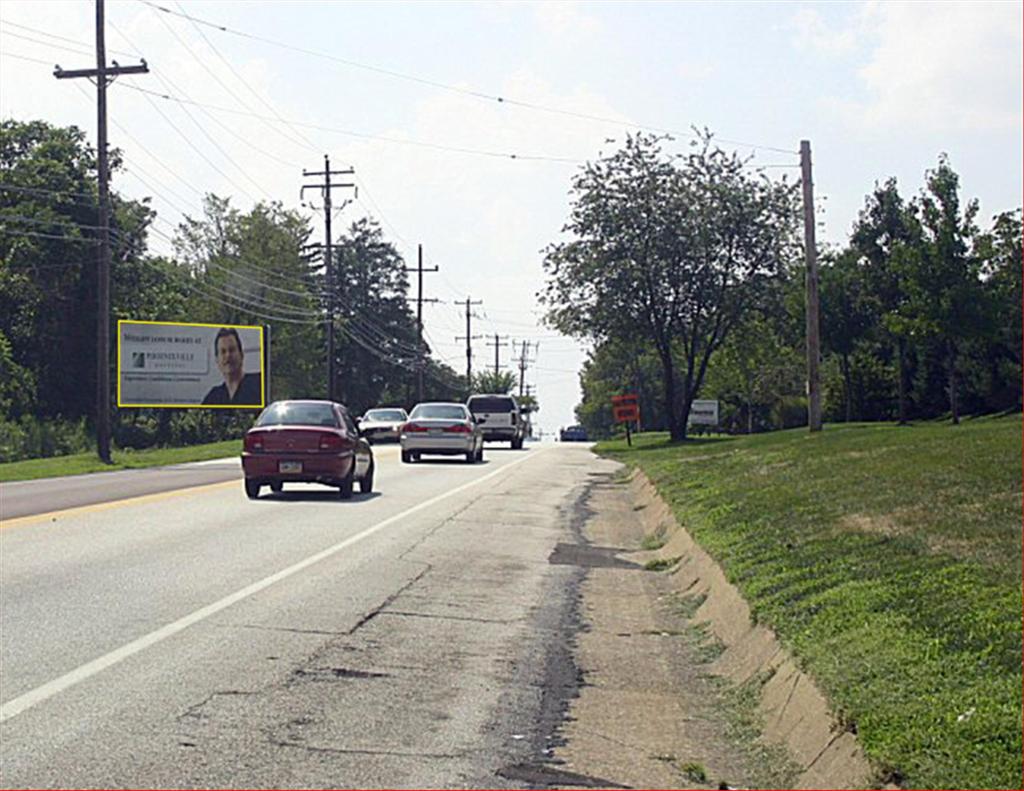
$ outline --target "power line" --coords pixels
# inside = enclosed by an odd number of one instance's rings
[[[0,18],[0,25],[13,27],[29,31],[33,33],[77,45],[87,49],[77,54],[95,55],[94,53],[88,50],[89,43],[56,34],[51,32],[7,20]],[[132,53],[107,48],[107,52],[128,57],[135,57]],[[3,34],[27,38],[22,35],[0,30]]]
[[[655,125],[631,123],[616,119],[543,105],[445,83],[394,70],[371,65],[241,31],[196,17],[181,11],[176,12],[148,0],[138,0],[145,5],[168,14],[187,19],[195,25],[201,25],[229,34],[335,62],[350,67],[377,73],[382,75],[468,96],[485,101],[547,113],[610,124],[618,126],[674,135],[693,140],[700,139],[692,133]],[[800,152],[783,148],[722,138],[718,138],[721,142],[742,147],[795,155]]]
[[[194,53],[193,48],[188,46],[174,30],[158,13],[157,18],[187,52],[237,103],[248,111],[252,112],[252,108],[246,103],[203,61]],[[274,132],[295,145],[296,140],[282,133],[280,129],[272,125],[264,119],[264,123]],[[228,64],[230,69],[234,72],[233,68]],[[298,145],[305,145],[300,141]]]
[[[335,127],[293,120],[285,120],[288,125],[332,133],[362,139],[374,140],[388,143],[491,158],[536,162],[552,162],[579,165],[585,161],[575,158],[503,152],[485,149],[456,146],[424,141],[361,132]],[[185,98],[126,84],[122,87],[168,101],[189,104],[207,108],[215,111],[269,120],[267,116],[249,111],[243,111]]]

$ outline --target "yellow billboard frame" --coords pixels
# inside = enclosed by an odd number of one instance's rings
[[[188,409],[261,409],[266,406],[265,363],[264,327],[260,325],[241,325],[179,322],[119,319],[117,323],[117,408],[165,408]],[[200,404],[143,404],[123,403],[121,397],[121,324],[132,324],[215,328],[238,329],[255,329],[259,331],[260,345],[260,386],[261,400],[259,405],[248,406]]]

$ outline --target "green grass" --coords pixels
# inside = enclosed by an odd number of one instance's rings
[[[719,563],[750,603],[755,619],[768,624],[828,694],[841,720],[854,730],[882,779],[912,788],[1021,788],[1021,417],[1017,416],[968,420],[957,428],[941,421],[900,428],[889,424],[829,425],[820,435],[798,430],[737,438],[727,437],[672,444],[664,434],[636,435],[633,450],[616,441],[599,444],[598,451],[642,468],[672,506],[678,519]]]
[[[185,447],[148,449],[140,451],[124,450],[113,450],[113,465],[104,465],[93,452],[66,456],[27,460],[0,464],[0,482],[7,482],[73,475],[95,472],[159,466],[194,461],[200,461],[230,456],[241,456],[241,440],[228,440],[219,442]]]

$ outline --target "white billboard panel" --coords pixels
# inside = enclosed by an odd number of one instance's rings
[[[118,407],[178,407],[257,408],[264,406],[263,327],[121,320],[118,324]]]
[[[719,402],[716,400],[693,400],[688,420],[688,424],[717,426],[719,419]]]

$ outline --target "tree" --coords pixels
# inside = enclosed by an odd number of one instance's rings
[[[994,307],[993,313],[998,317],[993,335],[993,347],[987,357],[992,370],[990,390],[1006,391],[1005,397],[998,392],[992,393],[995,408],[1020,407],[1022,370],[1022,299],[1022,215],[1019,209],[1003,212],[994,218],[992,228],[977,239],[976,253],[981,264],[988,304]]]
[[[897,252],[917,244],[917,228],[913,206],[908,206],[899,194],[896,179],[891,178],[869,195],[854,227],[850,242],[851,246],[863,259],[868,292],[865,296],[875,302],[874,308],[880,319],[880,328],[893,345],[897,362],[897,402],[898,423],[906,424],[908,415],[907,394],[907,326],[902,313],[906,306],[907,299],[902,270],[896,258]]]
[[[202,217],[185,217],[175,238],[175,248],[189,294],[187,321],[233,324],[271,325],[271,392],[273,398],[319,397],[325,393],[324,334],[321,309],[322,279],[314,273],[302,251],[310,236],[309,222],[295,211],[285,209],[278,203],[258,204],[245,214],[231,206],[230,201],[211,194],[204,199]]]
[[[573,181],[574,204],[564,230],[575,238],[546,248],[544,266],[549,279],[541,300],[548,306],[547,322],[567,334],[600,342],[615,338],[639,338],[651,343],[661,364],[662,398],[672,439],[685,439],[690,408],[702,385],[711,355],[720,347],[741,315],[754,307],[796,249],[796,194],[791,184],[772,182],[749,172],[744,161],[712,145],[711,134],[704,134],[687,157],[671,159],[664,157],[659,138],[645,135],[629,136],[622,150],[585,166]]]
[[[23,122],[7,120],[0,123],[0,168],[3,172],[0,201],[0,332],[10,346],[5,355],[14,372],[24,372],[36,387],[31,400],[13,399],[9,408],[30,413],[37,418],[76,418],[94,414],[95,394],[97,304],[96,258],[98,204],[95,189],[95,153],[86,143],[85,134],[76,127],[58,128],[41,121]],[[125,200],[112,191],[111,233],[113,258],[112,284],[127,268],[140,265],[153,212],[143,203]],[[111,173],[117,175],[121,156],[114,150],[110,156]]]
[[[359,219],[335,244],[338,329],[336,374],[338,392],[346,403],[359,411],[377,405],[391,381],[404,374],[410,383],[412,374],[420,364],[415,317],[408,304],[408,279],[404,260],[395,247],[384,239],[380,228],[373,220]],[[429,347],[422,351],[425,358]]]
[[[507,394],[512,392],[517,383],[516,374],[506,371],[498,371],[484,370],[473,374],[473,391],[477,393]]]
[[[921,235],[920,243],[903,245],[900,250],[909,303],[907,313],[909,326],[922,336],[940,339],[944,347],[950,412],[954,424],[959,423],[958,359],[967,343],[991,330],[990,313],[986,308],[986,295],[981,286],[981,261],[971,248],[978,231],[974,221],[979,207],[976,201],[971,201],[961,210],[959,195],[959,178],[950,166],[946,155],[940,155],[938,167],[926,173],[926,185],[919,198]]]
[[[868,288],[857,250],[847,249],[836,255],[824,258],[820,272],[822,344],[825,349],[838,357],[843,380],[843,398],[846,423],[852,419],[853,405],[852,367],[851,358],[860,343],[865,339],[876,322],[877,314],[873,311],[867,293]]]

